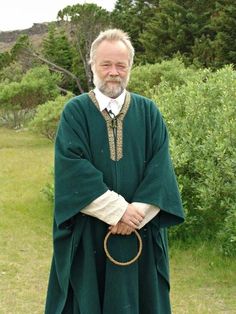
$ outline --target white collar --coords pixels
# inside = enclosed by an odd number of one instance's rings
[[[116,102],[117,108],[118,106],[118,111],[120,111],[124,103],[126,94],[126,90],[123,91],[121,95],[120,95],[115,99],[113,99],[105,95],[96,87],[94,90],[95,95],[98,102],[100,111],[102,111],[107,108],[110,104],[111,100],[115,100]]]

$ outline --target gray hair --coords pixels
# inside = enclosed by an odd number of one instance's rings
[[[129,63],[130,67],[131,67],[133,63],[134,53],[134,49],[130,40],[130,38],[128,34],[123,31],[119,29],[108,29],[108,30],[101,32],[98,36],[93,42],[91,46],[90,55],[90,59],[89,63],[92,64],[94,63],[96,54],[96,51],[98,47],[102,42],[106,40],[109,41],[121,41],[124,43],[128,50],[130,58],[129,59]]]

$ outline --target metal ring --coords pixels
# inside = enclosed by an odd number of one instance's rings
[[[104,248],[106,255],[110,261],[114,263],[115,265],[122,266],[126,266],[130,265],[136,261],[140,256],[142,251],[143,243],[142,245],[142,240],[140,235],[135,229],[134,232],[136,235],[138,239],[139,243],[139,249],[137,255],[132,259],[126,262],[121,262],[116,260],[112,257],[108,251],[107,244],[107,243],[109,236],[113,233],[110,231],[108,232],[104,239]]]

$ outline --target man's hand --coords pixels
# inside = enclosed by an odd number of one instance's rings
[[[109,229],[112,233],[113,234],[130,235],[134,230],[134,228],[132,228],[126,224],[120,221],[121,222],[119,222],[115,225],[114,226],[110,226]]]
[[[136,229],[143,220],[145,216],[143,211],[134,206],[135,205],[129,204],[127,207],[127,208],[121,219],[121,222],[125,223],[127,225],[132,228]]]

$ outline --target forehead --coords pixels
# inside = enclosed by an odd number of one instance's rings
[[[128,62],[129,60],[129,52],[127,46],[121,41],[111,41],[103,40],[105,41],[101,42],[97,48],[95,58],[97,62],[100,62],[104,60],[108,61],[117,62]]]

